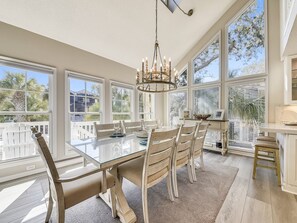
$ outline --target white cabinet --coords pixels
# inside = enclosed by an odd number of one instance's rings
[[[290,56],[285,58],[285,76],[284,80],[285,80],[284,96],[285,96],[284,100],[285,104],[289,105],[290,104],[297,104],[297,55],[293,56]]]
[[[279,144],[280,150],[280,162],[281,166],[282,184],[282,190],[291,193],[297,194],[297,135],[278,133],[277,135],[277,139]]]

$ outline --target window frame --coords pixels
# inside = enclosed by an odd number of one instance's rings
[[[202,48],[196,53],[194,57],[191,58],[191,78],[188,77],[188,86],[190,87],[194,87],[215,84],[221,83],[222,81],[222,37],[221,30],[219,30]],[[193,60],[199,56],[197,55],[199,55],[213,43],[218,37],[219,43],[219,79],[215,81],[205,82],[207,83],[201,83],[195,84],[194,81],[194,67]],[[189,72],[188,75],[189,77]],[[190,84],[189,82],[190,80]]]
[[[229,20],[226,24],[224,28],[225,34],[225,54],[224,58],[225,68],[224,73],[225,71],[225,82],[232,82],[238,80],[243,80],[243,81],[248,79],[253,78],[263,77],[269,74],[269,52],[268,45],[269,47],[268,41],[269,43],[268,30],[267,7],[267,0],[263,0],[264,2],[264,32],[265,38],[264,42],[265,54],[265,69],[264,73],[260,73],[248,75],[245,75],[233,78],[230,78],[228,74],[228,27],[244,13],[247,9],[249,7],[257,0],[249,0],[236,14],[236,15]]]
[[[57,127],[57,85],[57,69],[54,67],[46,65],[25,60],[8,57],[0,55],[0,60],[5,61],[12,65],[20,66],[26,68],[27,66],[29,71],[31,66],[32,70],[37,69],[43,70],[50,71],[49,76],[49,90],[48,92],[49,98],[48,102],[49,108],[47,112],[30,111],[28,112],[26,108],[25,111],[16,111],[12,114],[23,114],[27,115],[36,114],[49,114],[49,132],[50,136],[49,142],[51,149],[51,153],[54,159],[57,158],[58,151],[57,150],[57,132],[53,130],[58,128]],[[8,160],[1,160],[0,163],[1,164],[11,163],[13,166],[22,163],[31,162],[40,159],[40,155],[30,156],[10,159]],[[11,112],[7,111],[0,111],[0,115],[7,115],[7,114],[11,115]],[[24,101],[27,101],[26,96]],[[27,89],[24,91],[27,92]]]
[[[101,107],[99,112],[100,116],[100,122],[103,123],[105,119],[105,79],[103,78],[87,74],[73,71],[69,70],[65,70],[65,120],[66,124],[65,131],[65,142],[66,142],[70,140],[71,139],[70,122],[70,118],[72,113],[70,111],[70,79],[68,78],[75,78],[84,81],[90,81],[100,83],[102,87],[101,91],[100,102]],[[65,143],[65,155],[74,154],[76,153],[72,151],[69,151],[68,147],[69,146]],[[88,112],[73,112],[74,114],[78,113],[85,114]],[[96,114],[96,112],[95,112],[91,114]]]
[[[222,88],[223,90],[221,83],[213,83],[215,84],[210,84],[202,86],[196,86],[191,88],[190,90],[191,94],[191,99],[190,97],[191,103],[191,109],[193,114],[194,110],[193,107],[194,105],[194,93],[192,93],[196,90],[200,90],[214,88],[219,88],[219,107],[216,109],[221,109],[222,105]],[[211,115],[213,115],[212,113]]]
[[[225,88],[225,102],[226,100],[225,107],[225,115],[227,119],[229,119],[228,116],[229,111],[228,108],[228,104],[229,88],[233,86],[235,86],[247,84],[251,84],[260,82],[260,81],[265,83],[265,115],[264,119],[266,123],[268,122],[269,108],[268,98],[269,96],[269,77],[267,76],[261,76],[263,77],[244,79],[246,80],[239,80],[226,83]],[[250,152],[252,151],[248,148],[243,147],[239,147],[227,145],[228,147],[228,148],[246,152]]]
[[[187,64],[183,66],[183,67],[178,73],[178,79],[180,75],[186,70],[187,70],[187,85],[185,86],[177,86],[177,89],[188,89],[186,88],[190,87],[190,78],[191,80],[190,75],[190,71],[188,63]]]
[[[171,91],[166,93],[167,100],[166,100],[167,116],[168,117],[167,120],[168,125],[170,125],[170,114],[169,103],[170,105],[169,101],[170,99],[169,95],[172,93],[174,93],[185,92],[187,96],[186,108],[189,108],[189,104],[190,106],[189,101],[190,101],[189,98],[190,100],[189,95],[190,97],[189,91],[189,87],[185,88],[183,88],[175,90],[176,91]]]
[[[110,109],[111,115],[110,119],[112,124],[114,122],[113,117],[114,114],[125,114],[123,113],[114,113],[112,110],[112,88],[113,86],[121,88],[125,88],[129,90],[131,90],[132,94],[131,99],[131,103],[130,107],[131,109],[130,113],[124,113],[126,114],[130,114],[131,118],[131,121],[135,121],[136,108],[135,104],[136,106],[135,99],[136,101],[135,86],[133,85],[117,81],[111,80],[109,85],[110,101]]]
[[[137,90],[136,96],[137,98],[136,102],[137,110],[136,108],[137,114],[137,119],[135,120],[141,120],[140,117],[141,114],[148,115],[146,114],[151,114],[152,118],[151,120],[155,120],[156,118],[156,97],[155,97],[156,95],[152,93],[144,92],[140,92],[142,91]],[[141,112],[139,110],[139,97],[140,93],[147,94],[151,94],[153,96],[152,99],[152,111],[151,113],[147,113]],[[144,119],[144,121],[148,121],[146,120]]]

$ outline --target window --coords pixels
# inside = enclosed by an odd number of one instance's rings
[[[94,78],[86,75],[67,71],[68,77],[68,91],[67,95],[68,99],[68,110],[67,108],[69,114],[68,118],[69,122],[68,129],[68,139],[79,139],[92,137],[95,135],[94,126],[94,121],[99,123],[102,121],[103,107],[103,80],[98,78]]]
[[[212,114],[216,111],[215,110],[219,108],[220,100],[220,88],[218,87],[210,87],[212,88],[199,89],[193,90],[193,112],[197,114]]]
[[[218,34],[213,41],[207,46],[194,58],[192,62],[193,66],[193,83],[195,84],[199,84],[217,81],[221,80],[220,79],[220,39]]]
[[[113,121],[124,120],[128,121],[132,121],[133,119],[133,108],[134,100],[133,102],[134,94],[134,90],[132,86],[122,84],[113,82],[111,86],[112,102],[112,117]]]
[[[55,70],[49,67],[3,57],[0,57],[0,161],[23,158],[38,155],[38,152],[34,143],[31,137],[31,132],[30,127],[35,126],[39,131],[43,133],[45,139],[48,143],[51,149],[53,144],[52,136],[53,122],[52,123],[53,115],[53,78]]]
[[[169,123],[170,125],[174,125],[178,124],[179,118],[179,114],[183,112],[186,107],[187,109],[187,91],[178,91],[174,92],[168,93],[168,98],[169,116]]]
[[[228,41],[227,45],[228,49],[228,56],[227,60],[228,64],[228,78],[234,78],[249,75],[257,74],[261,74],[265,73],[265,59],[266,55],[265,48],[265,19],[264,6],[265,0],[256,0],[236,19],[229,25],[227,29],[228,37]]]
[[[188,70],[187,65],[186,67],[182,69],[182,70],[178,76],[177,83],[177,87],[186,87],[188,84]]]
[[[154,103],[155,95],[150,93],[139,92],[138,96],[139,108],[138,107],[139,115],[139,119],[142,120],[149,121],[147,120],[152,120],[155,118],[154,111],[155,113],[154,108],[155,108]]]
[[[239,147],[252,148],[251,143],[258,134],[258,126],[265,121],[265,80],[252,83],[245,83],[233,85],[229,86],[228,91],[228,107],[229,129],[229,145]]]

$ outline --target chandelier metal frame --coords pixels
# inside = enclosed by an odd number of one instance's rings
[[[168,64],[165,57],[162,59],[160,48],[158,41],[158,0],[156,0],[156,8],[155,6],[156,17],[155,40],[153,57],[152,61],[152,65],[150,69],[148,67],[148,59],[142,59],[142,66],[141,71],[137,69],[136,81],[136,85],[138,90],[144,92],[155,93],[159,93],[172,91],[177,89],[177,72],[174,68],[172,71],[171,63],[171,59],[169,57]],[[158,68],[158,58],[160,65]]]

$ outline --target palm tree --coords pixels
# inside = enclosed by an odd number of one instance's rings
[[[27,106],[27,111],[46,111],[48,108],[48,94],[45,93],[47,88],[43,85],[37,83],[36,79],[31,79],[26,82],[26,73],[17,73],[6,71],[5,76],[0,82],[0,111],[25,111]],[[28,121],[25,115],[15,115],[14,121],[19,122],[23,122]],[[26,94],[25,90],[29,90],[31,92],[27,96],[27,105],[26,102]],[[5,121],[2,117],[1,122]],[[41,93],[43,95],[40,97]]]

